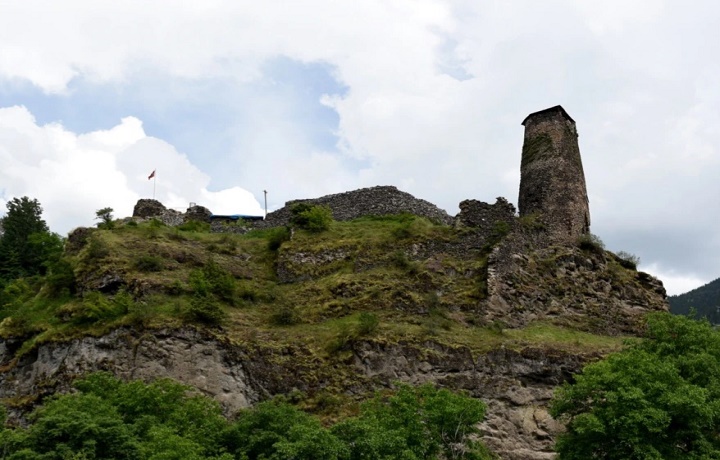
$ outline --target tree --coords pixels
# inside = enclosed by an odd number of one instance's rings
[[[96,211],[96,219],[100,219],[102,221],[98,225],[98,227],[108,229],[112,229],[114,226],[113,218],[114,218],[112,214],[114,210],[110,207],[106,207]]]
[[[0,238],[0,278],[11,280],[19,277],[45,273],[47,268],[47,262],[59,256],[62,250],[62,240],[58,235],[49,232],[47,225],[41,217],[42,209],[38,201],[27,197],[14,198],[7,203],[8,212],[2,219],[3,234]]]
[[[646,339],[635,343],[602,361],[588,365],[572,384],[566,384],[558,390],[551,405],[551,414],[567,422],[567,432],[559,437],[556,447],[560,460],[589,459],[701,459],[720,458],[720,334],[706,321],[695,321],[685,317],[656,313],[648,318]]]

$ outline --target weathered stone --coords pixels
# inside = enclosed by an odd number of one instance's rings
[[[134,208],[132,217],[147,218],[158,217],[168,210],[160,201],[152,199],[139,199]]]
[[[521,216],[537,215],[545,225],[545,235],[551,241],[574,240],[582,234],[589,233],[590,223],[589,205],[581,157],[577,140],[577,131],[574,121],[560,105],[528,115],[522,124],[526,127],[522,155],[520,188],[518,205]]]
[[[276,227],[286,225],[290,222],[292,205],[303,202],[318,205],[328,206],[331,210],[335,220],[344,221],[355,219],[364,216],[377,216],[407,213],[425,217],[431,220],[450,225],[453,219],[444,211],[429,202],[414,197],[408,193],[399,190],[393,186],[377,186],[316,198],[290,201],[282,208],[267,215],[264,221],[255,222],[254,226],[258,228]]]
[[[212,212],[207,208],[203,206],[196,205],[188,208],[185,214],[185,221],[192,221],[209,222]]]

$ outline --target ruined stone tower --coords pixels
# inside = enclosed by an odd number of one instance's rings
[[[521,166],[521,177],[518,207],[521,216],[537,214],[544,224],[552,240],[574,239],[583,234],[589,233],[590,220],[589,205],[583,168],[577,138],[577,132],[575,122],[560,105],[529,114],[522,123],[525,129]]]

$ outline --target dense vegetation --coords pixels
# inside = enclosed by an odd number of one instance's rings
[[[686,315],[693,311],[696,316],[701,318],[704,317],[714,324],[720,324],[720,278],[703,286],[680,295],[668,297],[672,313],[682,315]]]
[[[329,209],[298,204],[292,211],[291,227],[212,234],[207,223],[189,222],[178,227],[167,227],[159,221],[113,220],[111,208],[97,210],[98,227],[73,232],[65,242],[48,231],[36,200],[18,200],[5,218],[3,239],[27,237],[26,245],[28,258],[6,249],[6,261],[29,260],[28,264],[13,263],[0,283],[0,336],[21,344],[13,353],[18,360],[44,343],[106,333],[123,325],[140,329],[193,327],[254,353],[271,355],[287,369],[297,370],[299,380],[324,383],[302,394],[292,395],[294,406],[279,400],[268,401],[228,422],[213,402],[187,393],[187,389],[169,381],[123,384],[101,373],[77,383],[78,393],[46,401],[33,415],[31,427],[6,429],[1,440],[8,458],[208,458],[229,459],[332,458],[345,459],[484,458],[483,447],[471,441],[475,423],[483,418],[484,406],[477,400],[428,387],[399,387],[397,394],[372,397],[373,382],[349,366],[356,344],[403,345],[431,355],[433,346],[464,347],[471,353],[538,347],[574,353],[608,353],[622,348],[622,338],[586,333],[566,324],[537,321],[523,328],[507,329],[501,321],[479,322],[478,305],[487,295],[487,258],[494,245],[508,234],[509,229],[498,225],[491,242],[468,253],[446,252],[423,261],[409,255],[425,246],[456,242],[465,232],[409,214],[362,218],[349,222],[334,222]],[[37,400],[18,398],[4,401],[10,408],[29,409]],[[37,232],[13,232],[13,221],[26,223]],[[587,251],[604,254],[601,243],[590,238]],[[129,456],[103,457],[98,453],[123,451]]]
[[[45,403],[31,415],[31,424],[26,428],[0,428],[0,458],[20,460],[113,459],[195,460],[206,459],[229,460],[287,460],[434,459],[489,459],[489,455],[481,445],[470,438],[477,433],[476,424],[483,418],[485,409],[481,401],[426,385],[415,388],[400,386],[395,394],[376,396],[361,407],[359,415],[347,418],[327,428],[315,418],[301,411],[282,399],[271,400],[239,413],[234,420],[228,421],[221,414],[219,405],[209,398],[192,393],[190,388],[168,380],[159,380],[147,385],[137,380],[124,383],[105,373],[97,373],[75,382],[76,393],[59,396]]]
[[[609,460],[644,460],[654,459],[679,460],[720,458],[720,333],[708,323],[670,314],[655,314],[648,318],[647,339],[633,343],[623,351],[610,355],[607,359],[587,366],[572,384],[566,384],[557,391],[551,410],[552,415],[567,422],[567,432],[559,437],[557,444],[560,460],[604,459]]]

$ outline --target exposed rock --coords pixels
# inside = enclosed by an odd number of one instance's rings
[[[87,337],[64,343],[47,343],[13,363],[12,350],[6,341],[0,343],[0,365],[13,367],[0,378],[0,398],[11,398],[27,395],[47,396],[57,391],[68,391],[72,379],[92,371],[106,370],[123,379],[139,379],[148,381],[164,377],[169,377],[194,387],[218,400],[229,414],[259,400],[259,396],[251,386],[240,362],[230,359],[225,347],[203,334],[191,329],[160,331],[144,334],[131,329],[118,329],[102,337]]]
[[[148,331],[120,328],[102,337],[87,337],[62,343],[46,343],[17,360],[12,359],[18,344],[10,340],[0,341],[0,364],[5,370],[0,381],[0,398],[19,398],[29,395],[45,396],[68,390],[73,379],[90,371],[107,370],[121,378],[150,380],[162,377],[169,377],[192,386],[219,401],[228,415],[271,395],[299,390],[312,393],[329,384],[326,380],[307,377],[316,374],[308,367],[324,365],[306,357],[307,351],[300,348],[276,350],[249,345],[232,345],[192,329]],[[352,359],[346,362],[355,375],[354,384],[345,388],[348,393],[369,391],[379,386],[390,387],[397,381],[417,384],[432,382],[444,387],[466,391],[488,403],[487,418],[481,425],[483,441],[505,460],[538,460],[552,458],[553,438],[563,428],[548,415],[547,408],[554,387],[566,381],[586,363],[599,357],[572,355],[557,351],[529,348],[519,351],[499,349],[475,356],[467,348],[442,346],[428,341],[421,346],[401,343],[394,344],[358,341],[353,344]]]
[[[139,199],[134,208],[132,217],[149,218],[156,217],[160,216],[168,210],[160,201],[153,199]]]
[[[65,246],[65,250],[70,253],[75,253],[81,250],[87,243],[90,236],[92,232],[92,229],[85,227],[78,227],[70,232],[66,241]]]
[[[188,208],[185,214],[185,221],[192,221],[209,222],[212,212],[207,208],[203,206],[196,205]]]

